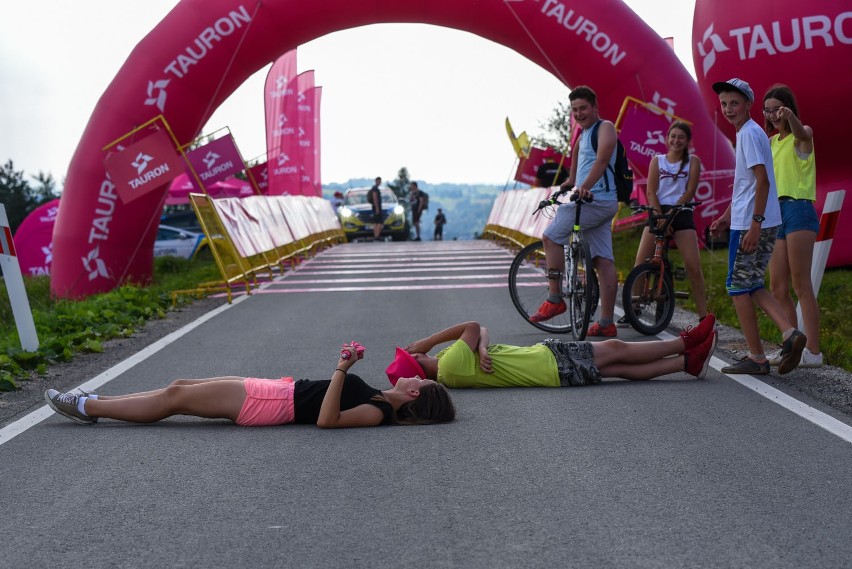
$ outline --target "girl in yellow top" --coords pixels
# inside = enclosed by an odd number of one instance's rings
[[[588,385],[600,382],[603,377],[617,377],[633,380],[646,380],[671,373],[684,372],[699,378],[705,377],[717,340],[714,315],[709,314],[699,325],[680,333],[679,337],[669,340],[642,342],[625,342],[614,338],[600,342],[571,342],[549,339],[532,346],[516,346],[491,343],[488,330],[475,321],[460,323],[396,350],[396,357],[386,370],[390,382],[395,385],[398,379],[415,377],[428,378],[450,388],[524,387],[552,387]],[[432,357],[427,353],[437,346],[449,342],[453,343]]]
[[[811,267],[814,246],[819,229],[819,223],[814,203],[816,196],[816,184],[813,133],[811,128],[801,122],[795,97],[789,87],[779,84],[769,88],[763,100],[766,133],[772,135],[770,141],[782,221],[769,265],[770,290],[791,323],[797,322],[796,308],[790,294],[790,282],[801,306],[804,331],[807,337],[807,342],[798,367],[820,367],[824,363],[820,349],[819,311],[811,280]],[[773,366],[781,358],[777,354],[768,358]]]

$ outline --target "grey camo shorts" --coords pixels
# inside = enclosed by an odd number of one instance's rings
[[[548,338],[541,343],[550,349],[556,360],[561,387],[587,385],[601,382],[601,375],[594,363],[594,355],[591,342],[584,341],[580,342],[571,341],[567,342],[555,339]]]
[[[746,230],[731,230],[729,246],[729,270],[726,281],[726,288],[730,296],[752,293],[765,287],[765,273],[774,248],[778,227],[774,227],[761,229],[757,249],[751,253],[744,253],[740,247],[742,239],[746,235]]]

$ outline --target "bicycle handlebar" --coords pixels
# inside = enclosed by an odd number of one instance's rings
[[[653,206],[647,205],[641,205],[632,208],[636,214],[645,211],[649,212],[648,219],[648,225],[652,233],[658,233],[662,234],[666,232],[673,221],[677,213],[684,210],[694,210],[695,207],[701,205],[701,202],[691,201],[686,203],[669,206],[672,209],[666,213],[656,214]],[[662,220],[666,220],[662,227],[658,227],[656,222]]]
[[[556,192],[549,198],[540,202],[538,206],[531,214],[534,215],[544,209],[551,206],[564,204],[565,202],[559,200],[558,198],[566,193],[566,192],[560,190]],[[594,195],[590,194],[588,199],[579,199],[576,193],[572,193],[568,200],[572,202],[578,202],[578,204],[589,203],[594,201]]]

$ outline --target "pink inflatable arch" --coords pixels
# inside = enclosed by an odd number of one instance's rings
[[[78,297],[109,290],[124,281],[147,282],[151,277],[155,222],[168,187],[123,205],[104,169],[104,146],[159,114],[164,115],[182,144],[194,138],[217,107],[253,73],[293,47],[332,32],[373,23],[424,23],[464,30],[509,47],[555,75],[569,87],[587,83],[597,91],[603,116],[614,120],[626,95],[650,102],[694,122],[694,146],[709,168],[720,170],[733,168],[733,154],[727,140],[712,124],[695,83],[668,46],[643,21],[618,0],[568,4],[563,0],[377,0],[365,2],[346,0],[183,0],[138,44],[97,104],[71,163],[55,229],[52,292],[59,297]],[[709,182],[701,199],[711,200]],[[703,210],[710,216],[717,210],[712,204]]]

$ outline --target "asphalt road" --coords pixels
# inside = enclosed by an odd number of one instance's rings
[[[150,426],[107,421],[83,427],[53,415],[8,440],[0,438],[0,567],[464,567],[739,567],[760,568],[847,567],[852,556],[852,494],[849,490],[852,448],[848,440],[784,408],[772,400],[713,370],[704,381],[677,374],[649,382],[608,381],[586,388],[453,390],[459,420],[447,425],[323,431],[309,425],[243,429],[224,421],[177,417]],[[355,244],[332,248],[267,288],[221,312],[109,380],[97,391],[108,394],[159,388],[175,378],[226,375],[326,378],[334,368],[342,341],[356,340],[367,346],[367,357],[353,370],[379,389],[388,385],[383,372],[395,347],[462,320],[479,320],[491,329],[493,343],[532,344],[546,337],[517,316],[504,286],[511,255],[484,242]],[[621,339],[645,339],[627,330]]]

